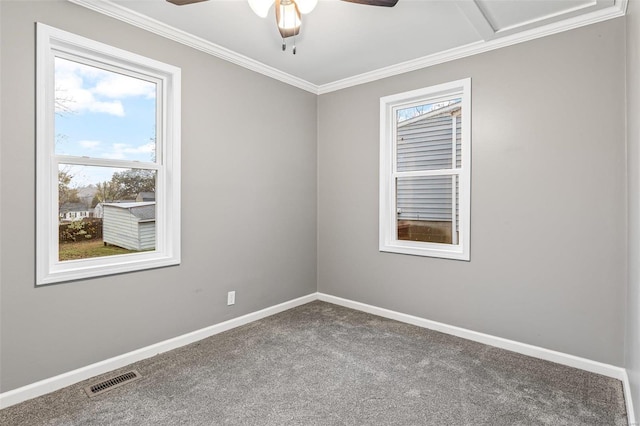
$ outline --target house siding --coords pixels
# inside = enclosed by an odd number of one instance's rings
[[[397,171],[408,171],[450,169],[453,161],[452,138],[452,118],[449,113],[420,120],[414,121],[405,125],[399,124],[397,132]],[[452,185],[452,176],[438,177],[420,177],[397,179],[397,206],[399,210],[398,219],[403,220],[451,221]],[[461,167],[461,114],[456,118],[456,166]],[[455,186],[458,187],[458,179]]]

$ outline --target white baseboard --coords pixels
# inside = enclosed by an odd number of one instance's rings
[[[628,375],[626,369],[622,380],[625,400],[627,412],[627,415],[629,426],[638,426],[639,424],[635,416],[634,406],[633,406],[631,390]]]
[[[452,335],[537,358],[550,361],[595,373],[622,380],[625,372],[624,368],[614,366],[559,352],[482,333],[398,312],[318,292],[318,299],[324,301],[406,323]]]
[[[387,318],[448,334],[522,354],[599,374],[620,380],[623,386],[629,424],[636,425],[627,371],[623,368],[527,344],[490,335],[362,303],[322,293],[314,293],[251,313],[170,339],[118,356],[13,390],[0,394],[0,409],[43,395],[93,377],[170,350],[175,349],[217,334],[316,300],[320,300]]]
[[[629,424],[633,426],[637,425],[631,397],[630,386],[626,369],[619,367],[531,345],[478,332],[386,309],[318,292],[318,299],[323,301],[406,323],[433,330],[526,355],[591,372],[620,380],[623,386]]]
[[[232,319],[133,351],[65,373],[46,379],[9,391],[0,394],[0,409],[40,396],[71,385],[95,376],[117,369],[138,361],[149,358],[161,353],[184,346],[211,336],[252,322],[278,313],[312,301],[317,300],[317,292]]]

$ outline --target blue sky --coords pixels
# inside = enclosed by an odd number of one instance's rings
[[[154,143],[156,119],[156,88],[154,83],[60,58],[55,59],[56,117],[55,125],[56,141],[56,154],[149,162],[153,160],[155,149]],[[109,180],[112,173],[122,169],[73,166],[76,177],[73,181],[80,186]]]

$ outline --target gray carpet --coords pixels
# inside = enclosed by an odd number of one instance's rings
[[[116,372],[120,373],[136,368],[144,378],[90,399],[81,388],[112,376],[104,375],[0,411],[0,425],[386,425],[627,425],[621,382],[605,377],[322,302],[314,302],[137,363]]]

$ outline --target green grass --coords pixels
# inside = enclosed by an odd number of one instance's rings
[[[78,242],[59,243],[59,259],[60,261],[81,259],[117,255],[123,254],[136,253],[136,251],[130,250],[115,246],[110,245],[104,246],[102,239],[98,240],[93,240]]]

